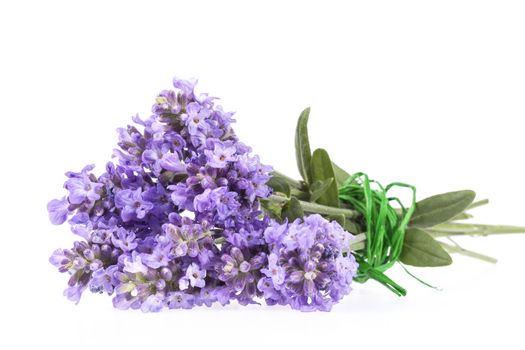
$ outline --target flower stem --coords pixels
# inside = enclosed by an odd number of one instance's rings
[[[497,259],[494,258],[486,255],[475,252],[465,249],[458,245],[452,245],[447,243],[441,242],[438,243],[445,248],[448,252],[452,253],[456,253],[474,258],[490,263],[497,263]]]
[[[473,203],[466,209],[468,210],[473,209],[483,205],[485,205],[489,203],[489,200],[487,199],[482,199],[484,200],[480,200]]]
[[[299,202],[304,211],[310,213],[315,213],[327,215],[343,215],[348,218],[351,219],[358,217],[360,215],[358,211],[348,209],[338,208],[322,205],[320,204],[307,202],[299,200]],[[283,203],[288,201],[289,199],[286,197],[275,195],[271,195],[268,200],[279,203]]]
[[[480,235],[482,236],[500,234],[525,233],[525,227],[502,225],[484,225],[478,224],[456,223],[446,223],[437,225],[427,230],[430,233],[435,237],[443,237],[465,235]]]
[[[366,234],[364,233],[360,233],[358,234],[353,236],[353,238],[350,244],[350,251],[356,251],[364,249],[366,245]]]

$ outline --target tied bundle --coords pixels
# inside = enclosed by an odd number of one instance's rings
[[[466,211],[485,204],[487,200],[476,201],[473,191],[456,191],[435,196],[416,202],[416,187],[401,183],[394,183],[384,187],[363,173],[349,174],[331,161],[327,152],[321,148],[311,152],[307,129],[309,108],[300,115],[295,136],[296,154],[301,180],[295,180],[262,163],[249,147],[240,141],[232,128],[233,115],[215,104],[216,98],[195,92],[196,80],[173,79],[174,90],[164,90],[158,95],[152,108],[152,116],[145,120],[133,116],[133,124],[119,130],[118,148],[113,151],[115,162],[108,162],[104,172],[98,176],[93,173],[94,165],[88,165],[79,172],[68,172],[65,184],[67,195],[51,201],[47,207],[51,222],[58,225],[69,222],[72,232],[79,237],[71,249],[57,249],[49,260],[61,272],[71,275],[64,296],[78,304],[84,290],[111,295],[114,307],[121,309],[140,309],[145,312],[219,304],[226,305],[235,300],[242,305],[263,302],[269,305],[287,305],[301,311],[327,311],[351,291],[352,282],[377,281],[398,295],[406,295],[405,290],[384,273],[396,263],[415,266],[444,266],[452,263],[450,251],[493,262],[493,258],[463,249],[451,240],[451,236],[525,232],[522,227],[466,224],[460,221],[472,217]],[[412,200],[408,206],[387,194],[393,187],[402,187],[412,192]],[[440,241],[440,237],[447,237],[453,244]]]

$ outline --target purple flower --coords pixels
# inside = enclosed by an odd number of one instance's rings
[[[252,203],[256,197],[265,198],[269,195],[270,191],[269,187],[264,184],[267,180],[267,179],[262,180],[257,178],[243,178],[238,181],[238,188],[244,190],[247,196]]]
[[[191,189],[181,183],[176,184],[168,186],[168,190],[172,191],[171,195],[171,199],[174,204],[181,209],[189,210],[190,211],[194,211],[193,203],[194,201],[194,196]]]
[[[81,298],[82,292],[86,289],[86,285],[75,285],[69,287],[65,289],[63,294],[71,301],[75,302],[75,304],[78,304]]]
[[[262,232],[259,230],[248,230],[242,227],[238,231],[232,230],[225,230],[224,235],[227,241],[233,245],[240,248],[247,248],[259,246],[265,243],[262,237]]]
[[[269,220],[260,210],[259,199],[267,197],[271,192],[266,184],[271,168],[260,164],[259,158],[250,154],[251,149],[239,141],[231,125],[232,114],[215,105],[215,97],[194,93],[196,80],[173,79],[175,90],[163,90],[152,105],[153,115],[147,118],[132,117],[134,124],[118,130],[118,148],[113,153],[116,163],[109,162],[103,174],[98,177],[91,173],[93,166],[87,166],[80,173],[68,172],[65,186],[70,193],[64,199],[51,201],[47,206],[52,224],[59,224],[68,220],[72,231],[86,241],[76,243],[72,249],[57,249],[49,261],[61,271],[70,275],[66,296],[77,302],[87,286],[91,292],[114,294],[113,305],[120,309],[141,309],[145,312],[159,311],[165,305],[171,308],[190,308],[196,305],[228,304],[233,298],[243,305],[254,303],[254,297],[265,295],[268,302],[288,302],[279,284],[271,292],[260,280],[273,281],[260,270],[271,271],[282,267],[279,261],[268,264],[266,255],[277,243],[268,244],[263,235]],[[348,268],[341,261],[337,266],[340,272]],[[341,282],[341,292],[345,283]]]
[[[147,266],[151,268],[155,269],[159,268],[163,266],[167,266],[171,259],[170,258],[172,247],[171,243],[165,244],[158,243],[153,249],[152,254],[142,254],[142,262]]]
[[[207,158],[207,164],[212,167],[217,168],[224,168],[227,164],[235,159],[234,155],[236,151],[235,147],[233,146],[231,142],[215,142],[213,151],[211,150],[205,150],[204,152]]]
[[[51,257],[49,258],[49,262],[54,266],[58,268],[61,273],[67,272],[71,266],[70,264],[71,262],[71,257],[74,256],[72,252],[66,250],[65,252],[63,249],[58,249],[53,252],[53,253]]]
[[[115,247],[119,248],[126,252],[134,250],[139,244],[135,241],[136,236],[134,232],[131,232],[123,228],[118,228],[111,237],[111,241]]]
[[[112,301],[113,305],[116,309],[122,310],[126,310],[133,306],[137,305],[138,301],[138,300],[137,296],[130,295],[132,294],[130,293],[120,293],[122,294],[117,294],[113,299]]]
[[[181,117],[187,126],[188,130],[191,135],[195,135],[200,132],[204,132],[208,130],[209,126],[207,119],[210,115],[210,111],[206,108],[197,103],[193,102],[187,106],[186,110],[186,114]]]
[[[132,254],[124,257],[124,266],[123,271],[131,273],[140,273],[145,274],[148,272],[148,268],[143,264],[141,254],[137,253],[136,251],[132,251]]]
[[[217,213],[221,219],[225,219],[236,211],[240,208],[241,204],[237,201],[238,193],[232,191],[228,191],[228,187],[220,187],[211,191],[210,199],[214,202],[217,209]]]
[[[181,226],[176,226],[172,224],[165,224],[163,228],[167,237],[173,242],[173,252],[176,257],[182,257],[187,255],[191,257],[197,257],[201,250],[199,243],[206,235],[201,225],[193,224],[190,220],[186,218]]]
[[[158,183],[156,185],[151,187],[142,194],[142,198],[146,201],[151,203],[155,206],[151,212],[156,214],[157,216],[161,216],[164,214],[168,214],[173,211],[173,207],[170,200],[170,194],[162,184]]]
[[[170,292],[167,296],[166,300],[167,300],[168,307],[171,309],[190,309],[193,307],[195,298],[194,295],[182,292]]]
[[[229,252],[229,254],[223,254],[221,257],[221,263],[218,264],[217,271],[219,280],[226,282],[226,285],[231,286],[236,292],[242,292],[248,284],[250,288],[254,288],[255,276],[251,271],[257,271],[263,265],[265,258],[265,254],[261,252],[253,258],[246,260],[242,251],[236,247],[232,247]]]
[[[142,195],[142,189],[139,188],[135,190],[125,190],[118,192],[115,199],[115,203],[117,208],[121,209],[121,214],[122,220],[126,222],[136,219],[143,219],[150,210],[154,208],[153,204],[147,201],[143,200]]]
[[[265,236],[273,251],[268,258],[268,267],[261,270],[266,276],[270,277],[273,286],[259,285],[259,289],[270,298],[269,303],[274,303],[280,298],[275,298],[274,291],[279,292],[292,307],[304,311],[311,311],[316,310],[329,311],[333,303],[337,302],[351,290],[350,285],[357,270],[357,264],[353,255],[349,253],[349,242],[352,236],[335,222],[330,222],[317,214],[306,216],[303,220],[299,219],[290,224],[286,223],[279,225],[275,223],[266,229]],[[342,252],[347,252],[345,257]]]
[[[250,157],[247,152],[240,151],[241,154],[237,157],[236,167],[240,175],[247,178],[252,174],[256,173],[260,169],[262,170],[258,156]],[[272,170],[270,168],[268,172]]]
[[[261,269],[261,272],[265,274],[266,276],[271,278],[273,284],[278,285],[282,285],[284,281],[285,276],[285,272],[284,268],[278,265],[278,257],[274,252],[268,256],[268,268]]]
[[[316,235],[316,231],[311,229],[312,227],[305,225],[299,225],[300,219],[296,219],[299,220],[297,224],[293,224],[289,226],[287,234],[283,238],[282,242],[286,249],[286,250],[291,251],[299,248],[303,250],[307,249],[312,246]]]
[[[202,288],[205,286],[205,282],[204,278],[206,277],[206,271],[200,269],[198,264],[192,263],[186,268],[186,274],[179,281],[179,290],[186,290],[191,284],[191,287],[197,287]]]
[[[144,312],[157,312],[161,311],[164,306],[164,296],[160,293],[159,293],[148,296],[141,305],[141,310]]]
[[[152,108],[152,112],[159,114],[167,113],[171,113],[175,114],[180,112],[181,108],[180,104],[178,103],[176,93],[173,91],[164,90],[159,94],[155,100],[155,103]]]
[[[66,221],[69,214],[69,202],[64,198],[60,200],[54,199],[48,203],[47,208],[49,215],[50,221],[55,225],[60,225]]]
[[[106,256],[99,245],[85,242],[75,242],[73,248],[64,250],[60,249],[55,250],[49,261],[62,273],[68,272],[70,276],[68,283],[68,288],[64,291],[64,295],[70,300],[78,303],[84,290],[86,289],[92,278],[93,273],[104,267],[104,264],[111,265],[116,263],[115,257],[110,254]]]
[[[107,268],[101,268],[93,272],[91,281],[90,282],[90,290],[93,292],[102,292],[104,291],[110,295],[114,292],[114,280],[113,276],[114,272],[118,269],[117,265],[113,265]]]
[[[93,175],[87,174],[95,167],[92,165],[88,165],[79,173],[66,173],[71,178],[65,182],[65,187],[69,192],[68,198],[70,203],[75,204],[81,204],[85,202],[91,203],[100,198],[100,194],[104,184],[97,183]]]
[[[214,288],[209,287],[205,287],[200,289],[199,295],[195,297],[194,303],[195,301],[195,305],[199,306],[206,305],[207,307],[211,307],[213,303],[217,301],[218,300],[216,294],[217,294]]]
[[[160,160],[160,165],[163,169],[174,172],[178,173],[179,172],[185,172],[186,168],[186,166],[180,159],[179,155],[176,153],[165,153]]]
[[[83,238],[87,241],[92,241],[95,243],[106,243],[106,240],[102,236],[103,232],[107,231],[103,231],[99,234],[93,234],[93,229],[92,225],[89,221],[87,224],[78,224],[71,226],[71,232]]]
[[[212,208],[213,204],[213,202],[211,198],[210,197],[211,190],[210,189],[206,189],[203,193],[200,194],[195,196],[193,205],[195,209],[195,211],[200,212],[204,212],[208,211]]]
[[[181,91],[182,94],[188,99],[189,99],[193,98],[195,86],[197,84],[197,80],[195,79],[186,80],[175,78],[173,80],[173,86]]]
[[[282,225],[276,221],[272,220],[267,227],[264,232],[264,238],[266,243],[270,245],[271,249],[274,245],[278,245],[282,244],[282,241],[288,228],[288,222],[286,218]]]
[[[182,162],[178,153],[176,152],[172,152],[171,146],[169,143],[165,143],[159,144],[158,142],[154,142],[150,149],[146,149],[142,154],[142,162],[152,170],[156,176],[159,176],[163,169],[168,170],[174,172],[184,172],[187,166]]]
[[[286,298],[278,291],[275,288],[271,278],[265,277],[259,280],[257,284],[257,289],[263,293],[263,297],[268,305],[282,304],[286,304]]]

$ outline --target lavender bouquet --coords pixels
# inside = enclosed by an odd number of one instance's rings
[[[133,116],[134,125],[119,129],[118,148],[112,152],[116,162],[108,162],[104,173],[98,176],[93,173],[94,165],[88,165],[79,172],[68,172],[65,184],[67,195],[51,201],[47,207],[51,223],[58,225],[68,222],[78,238],[71,249],[56,249],[49,261],[61,271],[70,275],[64,295],[77,304],[85,290],[112,295],[114,308],[123,309],[140,309],[145,312],[219,304],[226,305],[234,300],[243,305],[264,301],[267,305],[286,305],[302,311],[328,310],[351,291],[352,281],[363,283],[372,278],[398,295],[404,296],[407,292],[384,273],[395,264],[432,267],[452,264],[450,253],[459,253],[491,262],[495,259],[462,248],[449,239],[457,235],[483,235],[525,232],[523,227],[482,225],[463,223],[472,216],[466,212],[486,203],[487,199],[475,201],[475,193],[468,190],[441,194],[416,202],[416,188],[399,182],[383,186],[363,173],[349,174],[331,161],[327,152],[320,148],[311,153],[307,129],[309,109],[304,110],[298,120],[295,138],[297,162],[302,179],[295,180],[263,164],[247,145],[241,142],[232,129],[233,113],[223,111],[208,94],[197,94],[194,90],[196,81],[173,79],[174,90],[164,90],[158,95],[152,108],[153,115],[145,120]],[[412,192],[412,202],[405,204],[388,194],[393,187],[402,187]],[[438,239],[448,237],[450,244]]]

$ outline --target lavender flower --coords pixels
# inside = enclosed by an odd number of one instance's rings
[[[172,247],[170,243],[165,244],[161,243],[157,243],[153,248],[151,254],[141,254],[143,263],[150,268],[157,269],[164,266],[168,266],[171,259],[171,253]]]
[[[171,241],[173,245],[173,254],[177,257],[182,257],[187,255],[193,258],[197,257],[208,240],[205,239],[209,236],[205,226],[193,223],[189,218],[183,218],[179,227],[172,224],[165,224],[163,227],[166,235]]]
[[[202,193],[195,196],[193,206],[194,207],[196,212],[206,212],[212,209],[213,203],[210,197],[211,190],[208,188],[209,189],[205,189]]]
[[[121,217],[124,222],[137,219],[143,219],[150,210],[153,209],[153,204],[149,202],[144,200],[142,196],[142,190],[139,188],[135,190],[128,189],[118,192],[115,199],[115,206],[121,210]]]
[[[75,204],[91,203],[100,198],[100,193],[103,186],[102,184],[96,182],[94,175],[87,173],[95,167],[92,165],[88,165],[79,173],[70,172],[66,174],[70,179],[65,183],[65,187],[69,192],[68,199],[70,203]]]
[[[215,168],[224,168],[228,162],[233,161],[235,158],[232,156],[237,152],[232,142],[215,142],[213,150],[206,149],[205,152],[206,158],[207,156],[208,165]]]
[[[113,265],[106,268],[101,268],[93,272],[90,283],[90,290],[95,293],[100,291],[100,293],[105,292],[110,295],[113,294],[116,281],[114,277],[114,273],[119,270],[117,265]]]
[[[271,278],[273,285],[281,285],[284,283],[285,275],[285,271],[283,267],[278,265],[278,258],[277,254],[273,253],[268,256],[268,268],[261,269],[262,273]]]
[[[194,304],[195,296],[192,294],[185,293],[180,291],[178,292],[173,292],[169,293],[166,299],[167,300],[167,304],[170,309],[190,309],[192,308]]]
[[[153,294],[148,296],[141,305],[141,310],[144,312],[157,312],[161,310],[164,306],[164,295],[160,293],[156,293],[158,294]]]
[[[138,273],[145,274],[147,273],[148,269],[142,260],[142,255],[138,253],[134,250],[131,255],[125,255],[123,261],[123,271],[126,272],[134,274]]]
[[[196,287],[203,288],[205,285],[206,270],[201,270],[199,266],[195,263],[191,263],[186,270],[186,274],[179,281],[179,290],[186,290],[191,284],[191,287]]]
[[[163,169],[168,170],[174,172],[184,172],[186,167],[184,163],[180,159],[178,152],[172,152],[172,146],[168,143],[161,144],[154,144],[152,149],[146,149],[142,154],[142,158],[143,164],[149,167],[153,171],[156,176],[160,175]]]
[[[266,261],[266,254],[261,252],[252,257],[246,256],[248,252],[243,253],[238,247],[231,247],[230,251],[221,256],[221,262],[216,265],[216,270],[218,274],[218,279],[225,282],[228,287],[232,288],[237,297],[237,300],[242,304],[253,303],[253,298],[257,292],[256,286],[258,278],[260,278],[260,269]]]
[[[136,237],[135,232],[131,232],[121,227],[116,230],[111,237],[111,241],[115,247],[119,248],[125,252],[131,251],[135,249],[139,244],[135,241]]]
[[[211,111],[205,107],[196,102],[193,102],[188,105],[186,109],[186,113],[181,115],[181,119],[185,122],[189,132],[192,135],[196,135],[197,133],[207,131],[209,127],[207,120],[211,113]]]
[[[316,310],[329,311],[333,303],[337,302],[351,290],[350,283],[358,268],[354,256],[348,251],[351,235],[347,232],[335,221],[330,222],[316,214],[305,217],[304,220],[298,219],[291,224],[287,223],[280,225],[274,223],[267,228],[264,235],[268,244],[272,246],[272,251],[268,258],[268,266],[261,270],[268,278],[259,283],[258,287],[264,294],[265,298],[269,304],[275,304],[283,299],[294,308],[304,311],[311,311]]]
[[[69,214],[69,202],[64,198],[60,200],[54,199],[48,203],[47,207],[49,214],[50,221],[55,225],[60,225],[66,221]]]
[[[112,265],[116,262],[114,254],[103,249],[98,244],[91,244],[84,242],[75,242],[73,248],[64,250],[58,248],[49,259],[51,264],[58,268],[59,272],[68,272],[71,276],[68,282],[68,288],[64,291],[64,295],[74,302],[78,303],[83,292],[87,287],[91,279],[94,272],[99,270],[104,267]]]
[[[232,216],[241,206],[237,199],[240,195],[236,192],[230,191],[229,192],[227,187],[220,187],[213,190],[210,194],[210,198],[213,202],[216,207],[218,216],[222,220]]]
[[[235,299],[243,304],[252,303],[255,297],[262,295],[257,288],[258,281],[264,276],[259,270],[265,266],[267,247],[262,234],[269,221],[260,211],[259,199],[271,194],[267,184],[271,168],[260,164],[259,157],[250,155],[251,149],[239,141],[231,126],[233,113],[226,112],[214,104],[215,98],[194,92],[196,81],[173,79],[174,90],[164,90],[158,95],[152,108],[153,115],[143,120],[137,116],[132,117],[134,124],[118,130],[118,148],[112,153],[116,161],[106,164],[106,172],[97,177],[91,172],[94,166],[88,166],[78,173],[68,172],[65,187],[69,192],[63,199],[51,201],[48,205],[50,219],[53,224],[62,224],[70,217],[73,232],[86,241],[76,242],[73,250],[57,250],[49,260],[62,272],[68,272],[72,276],[65,295],[76,303],[87,286],[93,293],[105,292],[113,296],[114,307],[121,309],[140,309],[145,312],[156,312],[164,307],[185,308],[217,302],[224,305]],[[235,259],[237,272],[229,271],[230,263],[226,255]],[[215,243],[217,239],[227,243]]]
[[[195,305],[199,306],[206,305],[207,307],[211,307],[214,302],[218,301],[216,294],[216,289],[212,287],[205,287],[200,289],[199,295],[196,296],[194,300]]]

